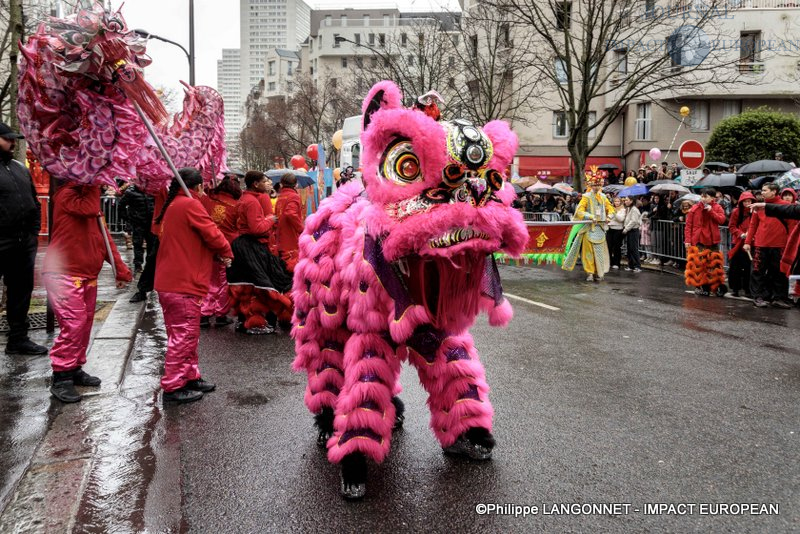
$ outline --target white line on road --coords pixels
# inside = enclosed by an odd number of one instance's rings
[[[535,301],[530,300],[522,297],[507,293],[503,293],[506,297],[526,303],[532,305],[544,308],[553,311],[560,311],[560,308],[552,306],[542,303]]]

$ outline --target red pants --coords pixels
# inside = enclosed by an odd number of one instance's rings
[[[164,368],[164,374],[161,380],[162,389],[166,392],[170,392],[183,388],[188,381],[195,380],[201,377],[198,365],[198,354],[197,350],[200,336],[200,312],[201,298],[181,293],[159,292],[159,299],[163,312],[168,339]]]
[[[201,315],[206,316],[221,316],[227,314],[230,308],[230,304],[228,296],[228,287],[226,275],[226,269],[224,264],[215,262],[212,267],[209,290],[202,302],[201,307]]]
[[[60,327],[60,331],[49,353],[53,370],[55,372],[71,371],[86,363],[86,352],[89,344],[95,310],[97,291],[97,278],[88,279],[46,272],[43,277],[49,300]]]

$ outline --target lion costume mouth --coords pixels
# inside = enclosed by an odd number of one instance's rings
[[[439,236],[432,239],[428,243],[431,248],[441,249],[442,248],[447,248],[474,239],[488,240],[491,238],[487,233],[473,230],[469,228],[456,228],[444,233]]]

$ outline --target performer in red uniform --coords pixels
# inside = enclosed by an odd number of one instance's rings
[[[198,198],[202,193],[202,174],[195,168],[183,168],[179,172],[186,185],[192,193],[193,198],[186,197],[176,179],[171,183],[167,199],[157,221],[161,226],[160,242],[156,267],[155,286],[163,312],[168,338],[168,345],[165,358],[164,373],[161,380],[164,402],[189,402],[201,399],[204,393],[215,390],[215,385],[202,379],[198,364],[198,351],[201,302],[208,292],[213,263],[217,255],[225,265],[230,265],[232,254],[230,245],[206,211]]]
[[[289,293],[292,283],[291,275],[287,272],[285,263],[269,251],[274,227],[277,220],[273,213],[268,192],[272,183],[262,173],[257,171],[248,171],[245,176],[246,190],[239,201],[237,224],[240,236],[231,243],[235,261],[227,273],[233,310],[240,316],[237,330],[252,334],[268,334],[274,332],[276,319],[287,322],[291,320],[292,305]],[[273,324],[268,324],[267,315],[269,315]]]
[[[131,272],[120,256],[105,226],[103,230],[107,234],[113,257],[109,258],[99,222],[102,214],[100,210],[100,186],[73,184],[65,184],[60,187],[53,197],[53,220],[50,243],[44,260],[43,277],[49,300],[61,329],[50,351],[53,374],[51,392],[57,399],[68,403],[80,401],[82,397],[73,386],[100,386],[101,380],[83,371],[93,323],[97,293],[97,278],[104,260],[112,262],[116,269],[116,288],[123,288],[132,278]]]
[[[201,201],[214,222],[230,244],[238,236],[237,219],[237,204],[242,192],[238,181],[235,176],[229,174],[212,190],[208,194],[201,197]],[[230,301],[228,295],[228,285],[226,275],[226,269],[224,264],[216,262],[212,269],[209,290],[201,305],[201,315],[200,328],[209,328],[211,316],[215,316],[214,326],[218,327],[227,325],[233,322],[227,314],[230,309]]]
[[[278,218],[277,227],[277,239],[279,256],[286,262],[287,269],[292,273],[298,260],[298,239],[304,228],[302,202],[296,189],[297,179],[293,173],[286,173],[281,178],[281,186],[275,209]]]

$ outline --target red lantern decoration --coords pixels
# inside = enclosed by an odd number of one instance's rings
[[[318,145],[316,144],[312,144],[307,147],[306,153],[309,159],[316,161],[318,160]]]
[[[291,158],[290,162],[293,169],[297,169],[301,167],[305,167],[306,166],[306,162],[304,157],[300,155],[295,155]]]

